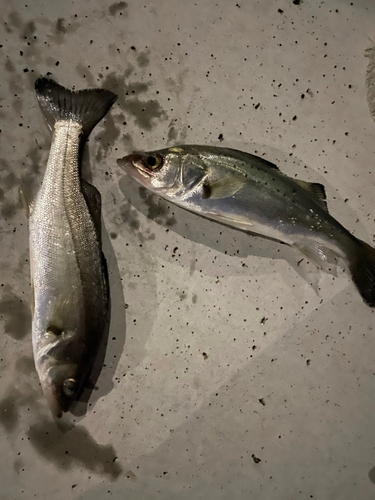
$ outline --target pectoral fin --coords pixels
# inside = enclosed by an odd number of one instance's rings
[[[211,182],[207,179],[203,184],[203,199],[214,199],[227,198],[234,195],[244,184],[244,180],[240,178],[234,177],[228,177],[221,180]]]
[[[305,255],[310,259],[319,267],[328,272],[332,271],[332,265],[337,264],[337,260],[339,256],[334,251],[323,244],[314,240],[309,242],[301,243],[302,244],[297,243],[293,245],[301,251]]]
[[[30,186],[25,183],[26,182],[21,182],[20,186],[19,187],[19,196],[26,213],[27,217],[29,218],[33,210],[34,204],[34,197],[31,190]]]
[[[252,221],[244,217],[237,215],[234,217],[228,217],[224,215],[213,212],[207,213],[207,217],[211,218],[217,221],[235,228],[239,229],[243,231],[252,231],[253,225]]]

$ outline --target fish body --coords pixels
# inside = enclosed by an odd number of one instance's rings
[[[80,157],[84,142],[91,130],[107,112],[117,97],[111,92],[99,89],[76,92],[71,92],[48,79],[38,79],[35,86],[38,100],[53,134],[49,157],[42,185],[30,208],[29,221],[30,260],[33,295],[32,339],[35,364],[45,396],[54,415],[59,418],[80,395],[89,376],[105,327],[108,311],[109,288],[105,261],[101,248],[101,201],[99,191],[80,177]]]
[[[282,242],[294,247],[324,267],[333,258],[342,258],[348,265],[354,280],[364,300],[371,306],[375,306],[375,250],[365,243],[356,238],[328,213],[324,188],[321,184],[305,182],[291,178],[281,172],[277,166],[260,157],[232,149],[206,146],[193,146],[185,145],[144,153],[135,153],[119,160],[118,164],[144,186],[168,200],[190,211],[233,227]]]

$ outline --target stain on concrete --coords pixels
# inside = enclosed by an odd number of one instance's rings
[[[76,18],[72,17],[67,21],[64,17],[59,17],[56,22],[52,22],[48,20],[44,20],[44,24],[48,24],[50,30],[49,37],[48,37],[50,41],[58,45],[59,45],[63,42],[66,35],[70,35],[76,32],[80,28],[81,24],[73,19]]]
[[[14,461],[13,466],[13,468],[16,473],[19,474],[21,470],[22,470],[24,466],[24,462],[20,459],[18,458]]]
[[[22,28],[23,24],[22,18],[21,17],[18,12],[11,12],[8,17],[8,21],[9,25],[13,27],[18,29]]]
[[[16,340],[21,340],[30,332],[31,326],[31,314],[29,306],[18,296],[11,292],[9,293],[4,293],[1,301],[0,302],[0,318],[4,323],[4,332]]]
[[[124,473],[124,475],[125,475],[127,479],[129,479],[133,481],[135,481],[137,477],[131,470],[129,470]]]
[[[4,427],[6,431],[10,433],[14,431],[17,426],[18,422],[18,418],[17,403],[20,397],[20,393],[15,389],[9,389],[4,398],[0,402],[0,424]]]
[[[128,226],[133,233],[137,232],[139,230],[140,226],[139,216],[138,213],[127,200],[120,207],[120,215],[122,220],[127,223]]]
[[[158,223],[169,227],[173,226],[176,222],[175,216],[169,216],[168,211],[167,205],[165,201],[156,195],[150,192],[144,187],[139,187],[139,194],[141,198],[144,202],[148,209],[147,216],[149,219],[154,220]]]
[[[136,125],[145,130],[149,131],[156,126],[158,121],[167,119],[168,115],[157,100],[141,100],[137,98],[130,99],[123,106],[124,110],[134,117]]]
[[[168,135],[167,139],[168,143],[175,141],[177,138],[177,131],[175,127],[174,126],[170,126],[168,133]]]
[[[130,134],[127,134],[123,135],[122,139],[121,139],[125,147],[125,151],[129,152],[133,152],[135,149],[135,148],[132,136]]]
[[[20,36],[23,39],[31,39],[36,31],[35,21],[30,21],[28,22],[26,22],[23,26]]]
[[[120,12],[121,15],[123,15],[123,11],[128,7],[128,3],[124,1],[119,1],[121,2],[116,2],[109,6],[108,11],[111,16],[115,16],[116,14]]]
[[[118,95],[118,103],[121,108],[134,118],[135,124],[141,128],[148,131],[155,127],[159,121],[167,119],[168,115],[157,100],[153,99],[143,100],[139,98],[139,94],[143,94],[149,90],[151,82],[146,82],[136,81],[130,82],[126,80],[134,69],[131,65],[122,75],[118,75],[113,72],[106,76],[102,82],[102,86],[114,92]]]
[[[134,71],[134,66],[128,65],[123,74],[119,75],[114,72],[109,73],[104,79],[103,77],[102,86],[107,89],[110,90],[118,95],[118,101],[121,106],[129,99],[129,96],[134,96],[139,94],[144,93],[148,90],[150,86],[150,82],[134,81],[128,81],[128,79]]]
[[[138,65],[142,68],[148,66],[150,61],[149,57],[150,51],[143,51],[145,52],[140,52],[137,58]]]
[[[107,156],[116,139],[120,136],[120,125],[119,127],[120,120],[109,113],[101,124],[101,129],[96,139],[99,143],[96,155],[96,159],[98,162]]]
[[[4,174],[1,178],[0,199],[1,206],[0,213],[5,219],[7,219],[15,215],[21,207],[21,203],[18,196],[11,192],[13,188],[19,186],[19,181],[15,175],[11,170],[10,166],[6,160],[0,157],[0,163],[1,169]]]
[[[22,356],[16,360],[15,366],[16,370],[26,375],[30,375],[32,373],[36,373],[34,361],[32,357],[26,356]]]
[[[370,480],[374,485],[375,483],[375,466],[371,468],[368,474],[368,476]]]
[[[5,70],[10,73],[11,73],[15,72],[15,68],[11,60],[9,59],[7,59],[4,65]]]
[[[189,69],[185,69],[179,74],[176,80],[170,77],[169,78],[165,80],[166,89],[171,92],[175,93],[177,96],[179,95],[184,91],[185,87],[185,79],[189,73]]]
[[[31,426],[27,434],[34,449],[50,463],[54,463],[57,468],[65,470],[70,470],[74,467],[83,465],[86,469],[111,479],[116,480],[122,472],[122,467],[118,461],[114,447],[111,445],[100,445],[94,440],[83,426],[77,426],[67,432],[63,432],[56,427],[55,423],[45,419],[45,420],[35,425]]]
[[[78,75],[82,78],[84,78],[88,85],[92,87],[97,87],[97,84],[94,75],[93,75],[88,67],[81,63],[76,64],[76,71]]]

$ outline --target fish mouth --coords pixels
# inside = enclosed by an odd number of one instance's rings
[[[68,411],[70,404],[61,404],[60,398],[58,396],[56,388],[52,385],[47,385],[49,386],[43,387],[43,391],[49,407],[52,414],[55,418],[61,418],[64,412]]]
[[[153,174],[152,170],[148,168],[144,165],[144,161],[145,155],[141,153],[134,153],[117,160],[117,164],[127,173],[134,177],[140,181],[144,180],[148,180],[152,178]]]

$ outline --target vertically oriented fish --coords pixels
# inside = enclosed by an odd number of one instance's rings
[[[46,399],[53,414],[59,418],[80,395],[89,376],[105,327],[108,311],[109,292],[106,265],[101,248],[101,198],[97,189],[82,179],[80,175],[80,159],[84,143],[91,131],[108,111],[116,99],[115,93],[102,89],[85,90],[73,93],[49,79],[41,78],[35,82],[36,95],[41,108],[53,133],[49,157],[42,185],[34,201],[29,205],[29,229],[30,259],[33,299],[32,339],[35,364]]]
[[[328,213],[324,187],[320,184],[306,182],[293,179],[283,174],[277,166],[263,159],[244,152],[226,148],[184,145],[146,153],[135,153],[118,160],[119,165],[145,187],[172,202],[188,210],[239,229],[278,240],[296,248],[323,266],[331,258],[342,258],[348,266],[354,281],[364,301],[370,306],[375,307],[375,249],[352,235]]]

